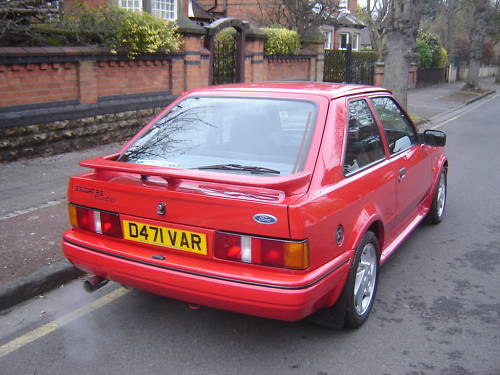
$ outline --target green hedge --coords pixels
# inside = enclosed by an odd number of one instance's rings
[[[295,31],[282,28],[264,28],[260,30],[265,32],[267,38],[264,45],[264,55],[297,55],[300,49],[300,38],[299,34]]]

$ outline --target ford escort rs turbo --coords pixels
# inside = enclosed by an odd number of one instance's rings
[[[182,95],[151,121],[117,153],[80,162],[90,171],[71,177],[68,189],[69,213],[72,228],[64,232],[63,250],[66,257],[77,267],[94,276],[86,283],[90,290],[108,280],[191,303],[269,318],[292,321],[307,317],[326,326],[358,327],[367,319],[375,299],[379,268],[420,222],[438,223],[443,219],[446,199],[448,163],[444,152],[445,134],[434,129],[419,133],[406,113],[387,90],[376,87],[304,82],[227,85],[194,90]]]

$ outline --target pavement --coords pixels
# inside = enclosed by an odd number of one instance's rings
[[[69,228],[66,201],[66,184],[69,176],[87,170],[78,166],[78,161],[96,156],[108,154],[118,150],[120,144],[111,144],[87,150],[45,157],[41,157],[7,163],[0,166],[0,310],[6,309],[27,299],[38,296],[71,280],[83,274],[64,259],[61,250],[61,236],[63,231]],[[464,93],[460,91],[463,83],[442,84],[430,87],[410,90],[408,94],[408,112],[419,117],[418,126],[422,128],[429,127],[464,107],[491,94],[500,89],[491,79],[481,80],[481,86],[488,90],[482,94]]]

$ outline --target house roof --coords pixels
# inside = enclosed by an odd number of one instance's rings
[[[362,21],[352,14],[350,12],[340,11],[337,16],[336,16],[334,21],[336,25],[347,27],[362,28],[366,27],[366,26]]]
[[[189,3],[189,17],[192,18],[207,20],[213,20],[214,16],[212,15],[204,9],[198,4],[196,0],[190,0]]]

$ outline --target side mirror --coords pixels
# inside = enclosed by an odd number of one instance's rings
[[[431,146],[437,147],[441,147],[445,146],[446,142],[446,135],[444,132],[437,130],[425,130],[421,138],[424,144]]]

